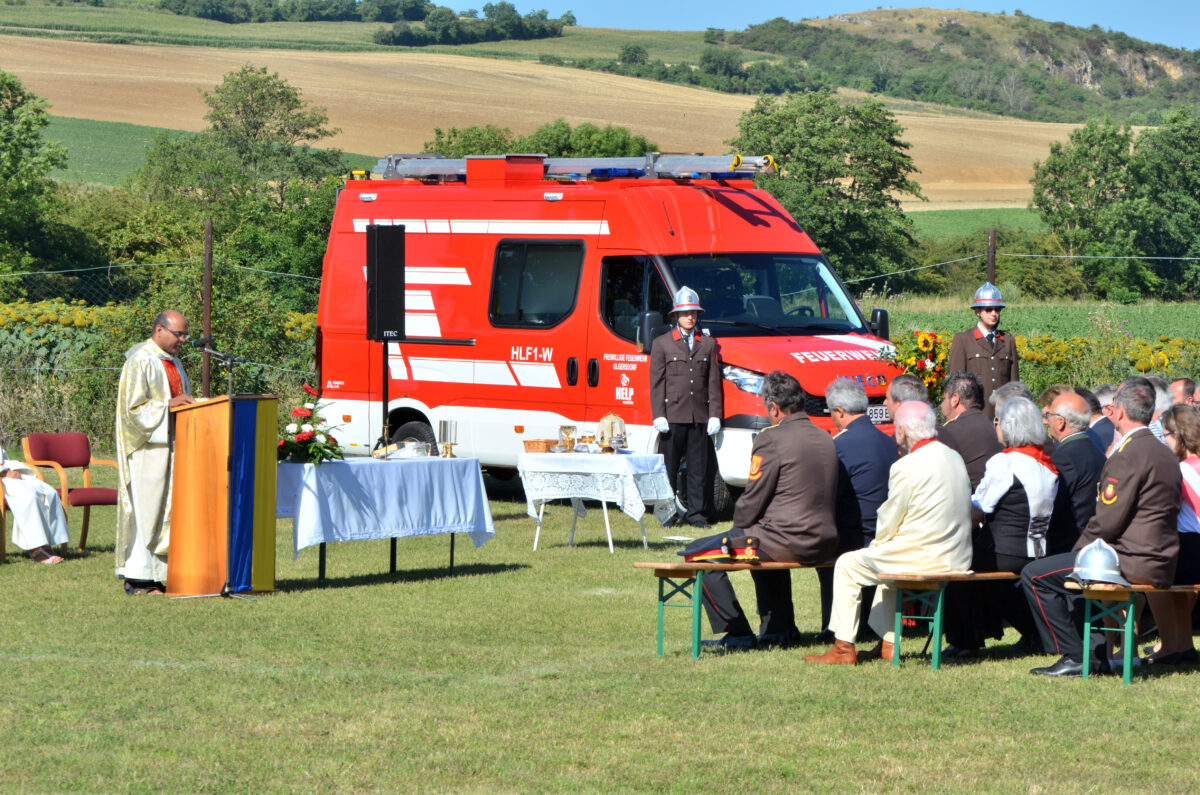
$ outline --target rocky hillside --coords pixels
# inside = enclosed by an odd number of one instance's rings
[[[1083,28],[1037,19],[1016,10],[1012,15],[928,9],[880,9],[792,23],[780,18],[720,37],[722,42],[783,57],[817,83],[832,83],[898,97],[931,101],[1049,121],[1078,121],[1089,116],[1107,115],[1140,123],[1156,123],[1167,108],[1200,100],[1200,53],[1142,41],[1095,26]]]

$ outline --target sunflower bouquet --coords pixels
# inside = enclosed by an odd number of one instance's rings
[[[881,350],[880,358],[905,372],[921,379],[925,384],[929,394],[930,402],[935,406],[940,402],[942,386],[946,376],[946,364],[948,356],[948,345],[941,334],[932,331],[916,330],[909,336],[904,336],[894,342],[893,348]]]
[[[329,426],[323,416],[318,413],[325,407],[317,402],[307,402],[292,409],[290,414],[298,421],[289,423],[284,429],[283,435],[278,444],[278,460],[283,461],[319,464],[326,460],[342,459],[343,455],[335,439],[329,432],[338,426]],[[302,388],[306,393],[314,398],[320,397],[318,391],[305,383]]]

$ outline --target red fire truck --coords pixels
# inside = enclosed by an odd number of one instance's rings
[[[440,421],[456,423],[457,454],[476,457],[498,475],[514,468],[526,437],[553,438],[564,423],[588,429],[611,411],[626,420],[629,447],[647,452],[658,449],[649,402],[649,351],[679,286],[695,288],[705,310],[699,326],[719,342],[724,391],[723,431],[714,438],[722,481],[744,487],[753,435],[768,424],[758,391],[765,373],[780,368],[795,375],[809,395],[808,412],[817,423],[832,428],[822,395],[834,376],[848,376],[862,383],[870,399],[870,418],[880,425],[889,422],[881,399],[895,370],[877,359],[888,337],[886,312],[878,310],[868,322],[811,239],[769,193],[753,188],[752,174],[773,168],[770,158],[649,155],[644,158],[555,159],[533,154],[458,159],[396,155],[382,159],[372,179],[351,179],[339,195],[323,269],[318,318],[318,362],[323,400],[346,454],[366,454],[383,439],[383,367],[386,360],[389,438],[433,441]],[[404,227],[404,338],[383,350],[366,336],[366,237],[371,225]]]

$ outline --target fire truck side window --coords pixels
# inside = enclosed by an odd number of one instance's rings
[[[489,307],[490,321],[497,326],[545,328],[556,325],[572,312],[577,297],[584,252],[582,242],[502,242],[497,249]]]
[[[636,339],[637,316],[643,310],[646,261],[643,257],[622,256],[605,258],[603,262],[601,313],[605,323],[615,334],[631,342]]]

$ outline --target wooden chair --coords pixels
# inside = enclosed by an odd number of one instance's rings
[[[21,439],[26,464],[33,467],[39,478],[46,480],[38,467],[50,467],[58,473],[60,484],[60,494],[64,510],[68,512],[70,507],[82,507],[84,511],[78,550],[82,552],[86,545],[91,507],[95,505],[116,505],[118,500],[117,489],[92,487],[90,467],[94,465],[105,465],[117,468],[116,461],[95,459],[91,455],[89,442],[86,434],[77,432],[66,433],[33,433]],[[82,468],[82,486],[74,488],[69,487],[66,469]]]

